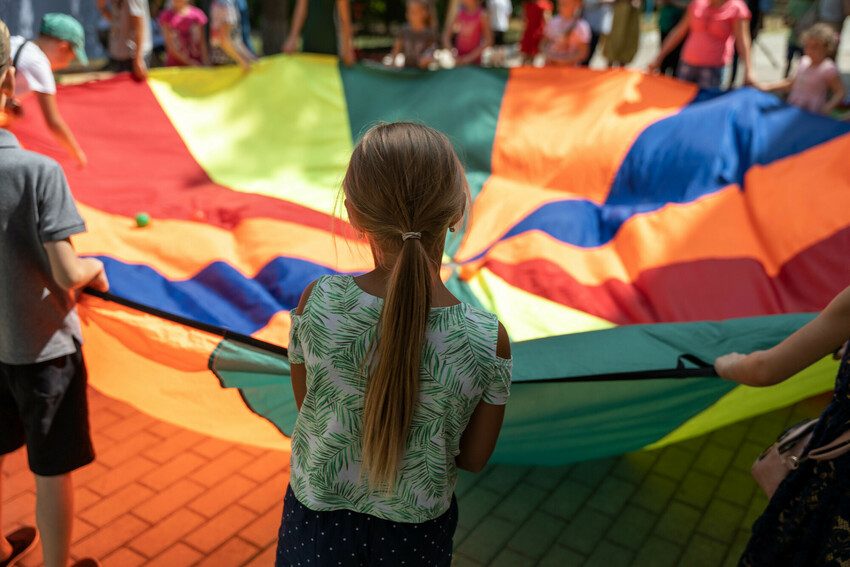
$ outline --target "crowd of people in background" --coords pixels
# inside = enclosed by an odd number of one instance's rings
[[[569,66],[626,66],[632,62],[639,48],[642,16],[640,0],[554,0],[523,0],[519,11],[524,22],[516,45],[507,45],[514,8],[511,0],[452,0],[441,23],[433,0],[406,0],[406,22],[396,30],[391,52],[383,61],[390,66],[430,69],[446,66],[480,65],[503,66],[511,59],[524,65]],[[812,112],[829,114],[848,99],[835,60],[843,21],[850,11],[850,0],[790,0],[784,10],[789,32],[784,81],[761,85],[752,64],[754,40],[772,0],[657,0],[657,25],[662,45],[647,71],[677,77],[709,90],[733,85],[740,60],[744,84],[786,96],[788,102]],[[143,81],[154,62],[155,38],[160,37],[165,52],[159,64],[175,66],[238,65],[247,73],[257,59],[252,40],[247,0],[198,0],[203,9],[192,0],[95,0],[103,18],[102,41],[109,58],[105,70],[129,73]],[[11,50],[19,76],[15,94],[6,104],[6,122],[21,117],[21,99],[34,95],[50,130],[82,167],[88,162],[85,154],[58,110],[53,72],[67,68],[75,59],[86,65],[85,36],[82,25],[68,14],[45,15],[37,38],[12,37]],[[279,51],[337,55],[349,66],[357,60],[350,0],[295,0],[289,33]]]

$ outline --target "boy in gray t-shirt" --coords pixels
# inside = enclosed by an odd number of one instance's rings
[[[104,291],[109,288],[103,265],[98,259],[77,257],[69,237],[86,230],[59,164],[51,159],[22,149],[12,134],[0,128],[0,267],[0,379],[0,467],[4,456],[26,445],[29,466],[36,478],[38,519],[45,565],[68,565],[73,513],[73,489],[70,473],[95,459],[89,432],[86,390],[86,370],[80,347],[81,335],[73,297],[85,285]],[[0,539],[0,565],[14,564],[34,547],[39,537],[34,527],[23,527]],[[0,20],[0,109],[5,105],[5,93],[14,91],[14,71],[11,67],[8,27]]]

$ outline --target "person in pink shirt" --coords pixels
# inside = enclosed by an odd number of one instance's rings
[[[842,101],[845,95],[845,89],[835,62],[828,56],[834,53],[838,42],[837,34],[828,24],[816,24],[804,32],[801,37],[804,53],[793,77],[764,87],[767,92],[789,92],[787,102],[810,112],[828,114]]]
[[[582,5],[581,0],[558,0],[558,14],[546,24],[544,31],[543,51],[546,57],[546,65],[565,66],[574,66],[583,62],[587,58],[592,33],[589,24],[579,17]]]
[[[677,73],[677,78],[697,84],[701,89],[720,89],[723,68],[731,62],[736,46],[745,70],[745,84],[756,84],[751,61],[751,40],[749,28],[750,11],[743,0],[693,0],[682,20],[670,33],[664,42],[658,55],[650,67],[651,71],[657,72],[664,58],[683,41],[685,41]]]
[[[204,32],[204,27],[207,23],[207,18],[202,10],[192,5],[189,0],[172,0],[172,7],[162,11],[158,19],[163,31],[165,40],[167,57],[166,62],[167,66],[191,66],[208,64],[208,56]]]
[[[493,45],[493,37],[488,14],[482,7],[480,0],[462,0],[461,4],[455,15],[448,21],[443,34],[443,44],[446,49],[452,49],[451,35],[455,33],[454,44],[454,49],[456,53],[456,65],[480,64],[482,54],[485,49]]]

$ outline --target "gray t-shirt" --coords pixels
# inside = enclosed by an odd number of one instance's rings
[[[109,55],[113,60],[122,61],[132,60],[136,53],[135,34],[130,20],[130,16],[141,17],[143,21],[143,37],[141,49],[143,55],[147,56],[152,50],[150,13],[148,4],[148,0],[111,0],[110,4],[112,16],[109,41]]]
[[[53,359],[73,353],[76,349],[75,341],[82,341],[78,316],[68,293],[61,289],[53,279],[48,258],[43,243],[63,240],[74,234],[85,232],[85,224],[78,212],[61,167],[52,159],[22,149],[14,135],[0,128],[0,267],[0,362],[8,364],[29,364]]]

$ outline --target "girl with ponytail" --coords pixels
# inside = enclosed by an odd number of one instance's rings
[[[350,223],[371,246],[376,269],[360,276],[324,276],[307,287],[293,316],[289,350],[293,390],[299,414],[292,437],[291,473],[279,535],[277,565],[450,565],[458,508],[453,494],[458,468],[478,472],[486,465],[497,440],[510,388],[511,359],[508,337],[494,315],[459,302],[440,281],[440,266],[446,235],[462,222],[470,199],[464,171],[447,137],[429,127],[410,123],[380,124],[366,133],[355,148],[342,186]]]

